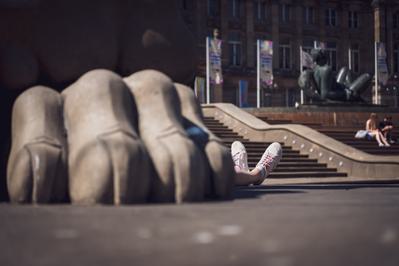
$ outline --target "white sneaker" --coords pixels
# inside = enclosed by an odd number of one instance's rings
[[[247,172],[249,172],[248,164],[247,153],[244,145],[239,141],[234,141],[231,146],[231,154],[235,165],[234,169],[235,167],[236,172],[242,171]]]
[[[263,179],[267,177],[275,168],[281,159],[282,155],[282,149],[281,145],[277,142],[275,142],[268,146],[268,147],[265,151],[260,160],[256,166],[256,167],[261,173],[261,175]]]

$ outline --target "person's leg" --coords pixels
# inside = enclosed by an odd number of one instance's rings
[[[371,135],[373,138],[374,136],[379,146],[381,147],[385,146],[381,141],[379,132],[376,130],[375,130],[371,132]]]
[[[381,132],[386,139],[388,132],[388,127],[385,127],[381,129]]]
[[[232,145],[232,154],[235,165],[236,174],[235,181],[235,185],[240,185],[261,184],[268,175],[272,172],[279,162],[282,156],[282,148],[279,143],[275,142],[268,146],[257,165],[254,169],[248,172],[247,160],[247,156],[244,145],[240,142],[234,142]]]
[[[238,171],[235,176],[235,185],[240,186],[247,186],[253,184],[259,184],[265,179],[262,179],[260,173],[256,174],[254,174],[250,172],[246,172]]]
[[[379,136],[380,140],[385,146],[389,147],[390,145],[387,140],[384,136],[379,130],[377,135]]]
[[[275,142],[268,146],[268,147],[265,151],[260,160],[256,166],[251,172],[252,174],[256,175],[260,174],[261,179],[259,180],[261,181],[254,184],[259,184],[263,182],[266,177],[274,170],[280,161],[282,157],[282,148],[280,144],[281,143]]]
[[[239,171],[247,173],[249,172],[247,154],[245,147],[240,141],[234,141],[231,146],[231,153],[234,163],[236,172],[240,172]]]
[[[393,126],[388,126],[388,131],[387,129],[386,134],[385,136],[388,142],[393,143],[395,142],[393,141],[392,136]]]

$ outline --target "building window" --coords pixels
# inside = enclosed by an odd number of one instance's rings
[[[359,25],[358,18],[358,12],[354,11],[349,11],[348,14],[348,27],[353,29],[358,28],[358,23]]]
[[[334,42],[327,42],[326,49],[325,49],[327,54],[328,60],[328,62],[331,67],[333,71],[337,71],[337,52],[336,43]]]
[[[325,10],[325,24],[326,26],[330,26],[334,27],[338,24],[336,24],[337,20],[336,15],[336,10],[332,8],[329,8]]]
[[[395,11],[397,12],[394,12],[393,17],[393,28],[395,29],[399,29],[399,11]]]
[[[395,43],[394,46],[394,59],[393,57],[394,65],[394,71],[395,73],[399,73],[399,43]]]
[[[241,14],[240,15],[241,0],[229,0],[229,2],[230,16],[234,18],[239,18]]]
[[[315,15],[314,8],[312,7],[307,6],[305,7],[304,8],[304,23],[307,25],[315,24]]]
[[[240,34],[236,32],[232,32],[234,33],[230,33],[229,38],[228,44],[229,46],[229,64],[232,66],[240,66],[241,64],[241,41]]]
[[[359,45],[357,44],[353,44],[352,46],[351,44],[350,55],[350,66],[352,71],[356,73],[359,73],[359,58],[360,60],[359,53]]]
[[[208,15],[212,17],[215,17],[220,16],[220,0],[208,0]]]
[[[255,0],[253,4],[254,8],[254,16],[257,21],[262,21],[266,20],[267,16],[267,12],[266,14],[267,9],[266,4],[264,1],[260,0]]]
[[[289,42],[281,42],[279,46],[279,65],[280,69],[286,70],[291,69],[291,46]]]
[[[280,7],[280,21],[284,23],[288,23],[290,20],[290,6],[286,4],[281,4]]]

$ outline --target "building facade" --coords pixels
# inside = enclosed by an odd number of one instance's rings
[[[278,1],[272,0],[180,0],[180,6],[184,20],[195,36],[198,46],[199,62],[197,76],[204,77],[206,72],[205,43],[206,36],[211,36],[214,29],[219,29],[219,35],[222,41],[222,58],[224,81],[221,92],[211,97],[212,101],[218,101],[238,103],[238,85],[240,80],[246,81],[248,85],[250,106],[256,106],[256,41],[260,39],[273,41],[273,65],[274,81],[272,87],[262,89],[261,100],[263,106],[292,106],[299,101],[300,93],[298,89],[297,80],[300,73],[300,45],[305,50],[310,50],[313,46],[314,41],[324,42],[330,59],[330,63],[335,71],[351,62],[352,69],[355,75],[366,72],[374,74],[374,40],[382,41],[386,44],[388,60],[388,69],[392,75],[389,83],[391,87],[381,89],[384,101],[393,106],[392,95],[397,102],[398,87],[393,95],[399,69],[399,0],[385,1],[350,1],[282,0]],[[373,94],[371,89],[364,95],[370,102]]]

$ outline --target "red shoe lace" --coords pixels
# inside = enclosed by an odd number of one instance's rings
[[[260,164],[264,166],[269,173],[270,171],[270,169],[272,165],[271,164],[273,161],[273,156],[269,155],[271,154],[266,154],[266,156],[261,159]]]

